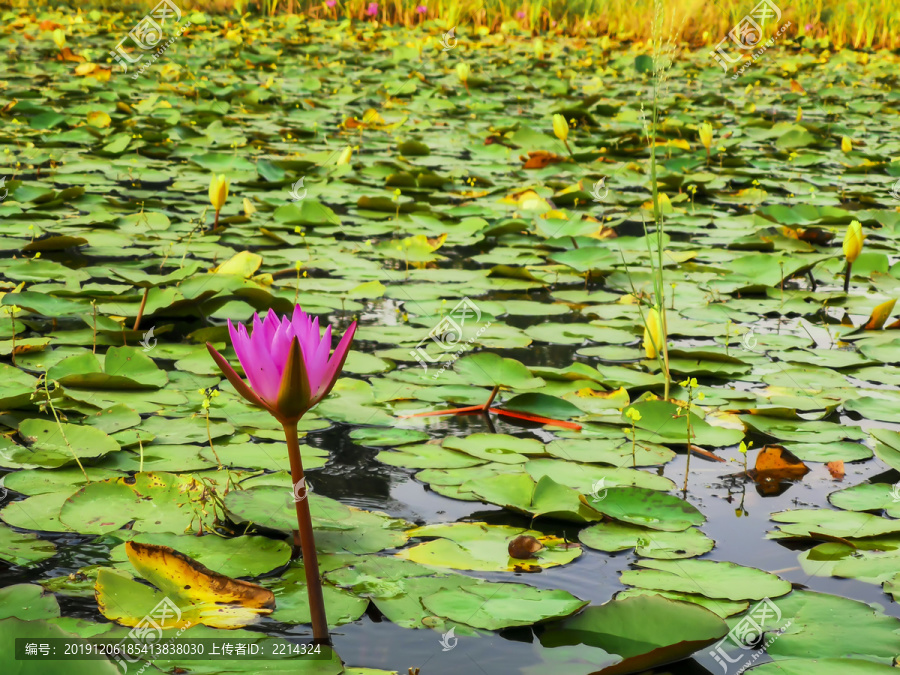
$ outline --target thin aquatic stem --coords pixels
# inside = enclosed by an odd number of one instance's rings
[[[150,288],[149,286],[145,287],[138,313],[133,326],[133,330],[139,330],[140,322],[142,318],[146,304]]]
[[[314,640],[329,644],[330,642],[320,575],[309,504],[308,495],[299,447],[297,421],[282,422],[287,444],[292,480],[295,487],[293,494],[297,517],[299,538],[307,586],[308,599]],[[302,490],[303,494],[299,495],[297,490]]]
[[[86,479],[87,483],[91,482],[77,454],[72,447],[67,438],[63,429],[62,424],[52,402],[47,384],[47,379],[45,374],[43,381],[44,389],[48,404],[51,410],[60,432],[68,448]]]

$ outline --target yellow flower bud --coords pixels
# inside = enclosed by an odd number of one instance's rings
[[[651,359],[656,358],[663,346],[664,338],[659,312],[654,308],[650,308],[645,317],[645,325],[643,341],[643,345],[647,358]]]
[[[64,30],[57,28],[52,33],[52,40],[59,50],[62,50],[66,42],[66,38]]]
[[[349,163],[352,156],[352,146],[346,146],[342,151],[337,161],[337,165],[341,165]]]
[[[659,192],[658,195],[658,200],[659,212],[665,215],[673,213],[674,209],[669,198],[665,193]]]
[[[569,128],[568,124],[565,118],[562,114],[553,114],[553,127],[554,133],[558,139],[565,142],[567,139]]]
[[[844,153],[849,153],[852,149],[852,143],[848,136],[843,136],[841,140],[841,148]]]
[[[848,261],[852,263],[857,259],[862,249],[864,239],[861,224],[858,220],[854,220],[848,227],[843,242],[843,252]]]
[[[464,84],[466,83],[469,77],[470,73],[470,67],[468,63],[465,62],[461,62],[456,65],[456,74],[459,80]]]
[[[210,201],[216,212],[220,211],[228,197],[229,185],[228,179],[223,175],[217,176],[213,174],[210,181],[209,194]]]
[[[250,217],[254,213],[257,211],[257,210],[249,199],[245,197],[243,199],[243,203],[244,213],[246,217]]]
[[[713,135],[713,130],[711,124],[707,123],[702,123],[699,128],[699,139],[702,145],[709,151],[712,143]]]

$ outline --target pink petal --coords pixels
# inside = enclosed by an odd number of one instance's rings
[[[261,324],[263,327],[263,334],[267,342],[271,344],[274,338],[275,333],[280,324],[278,317],[271,308],[269,310]],[[254,331],[256,327],[254,323]]]
[[[307,372],[309,373],[310,390],[313,393],[317,392],[320,387],[328,365],[328,357],[331,350],[331,326],[329,325],[326,329],[323,337],[316,347],[315,351],[306,357]]]
[[[300,343],[301,349],[305,355],[314,351],[314,347],[310,342],[311,328],[312,328],[309,316],[297,304],[292,320],[292,324],[296,335]]]
[[[234,370],[223,356],[216,351],[210,343],[205,343],[210,354],[226,378],[240,395],[253,404],[267,409],[272,412],[265,402],[260,399],[257,395],[240,377]]]
[[[275,334],[270,344],[270,353],[274,363],[279,373],[283,374],[293,336],[293,328],[290,322],[284,317],[280,326],[276,329]]]
[[[252,332],[249,340],[246,344],[246,352],[251,368],[245,367],[245,371],[255,391],[263,400],[272,405],[276,402],[280,384],[280,374],[273,360],[270,350],[270,344],[266,339],[266,334],[260,323]],[[253,322],[257,324],[258,320]]]
[[[329,393],[335,382],[339,373],[338,373],[344,362],[357,327],[357,323],[353,322],[343,336],[332,356],[322,380],[321,379],[317,392],[313,395],[313,399],[316,403],[323,398]]]
[[[232,324],[231,320],[228,320],[227,323],[231,339],[232,345],[240,363],[245,372],[250,364],[246,360],[246,351],[245,347],[246,343],[249,339],[246,333],[246,329],[243,325],[239,324],[237,328]]]

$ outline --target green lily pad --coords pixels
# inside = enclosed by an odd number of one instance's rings
[[[102,368],[99,360],[94,354],[88,353],[67,358],[50,368],[47,374],[49,379],[58,381],[65,387],[112,390],[125,389],[130,390],[160,389],[169,381],[165,371],[159,369],[151,358],[141,350],[133,347],[110,347],[105,356]]]
[[[422,602],[426,609],[444,618],[488,630],[495,630],[512,626],[524,626],[571,615],[589,604],[562,590],[537,589],[521,584],[469,585],[459,589],[446,589],[423,597]]]
[[[113,478],[91,483],[81,488],[65,501],[59,513],[59,522],[77,532],[99,534],[115,531],[134,521],[132,527],[135,531],[142,532],[183,534],[200,522],[210,528],[213,517],[211,513],[204,515],[201,510],[205,507],[205,485],[191,476],[152,472],[137,474],[133,477]]]
[[[120,449],[119,443],[99,429],[89,426],[64,423],[58,424],[54,421],[31,418],[22,421],[19,427],[19,432],[28,447],[9,445],[0,448],[0,464],[11,467],[29,469],[41,467],[59,467],[70,463],[74,464],[76,455],[80,460],[96,459]]]
[[[580,541],[591,548],[609,552],[634,549],[636,554],[645,557],[657,559],[671,559],[695,557],[709,552],[714,546],[714,542],[696,528],[690,528],[677,532],[664,532],[613,522],[595,524],[582,530],[579,534]]]
[[[589,503],[594,509],[615,520],[652,529],[673,532],[685,530],[689,527],[702,524],[707,519],[698,509],[686,501],[674,496],[655,490],[634,486],[604,488],[605,494],[598,489],[596,498],[592,498]]]
[[[396,556],[419,563],[440,568],[480,571],[533,571],[569,563],[581,556],[581,548],[560,538],[546,535],[539,532],[506,526],[464,522],[458,523],[429,525],[416,528],[407,532],[410,537],[436,537],[436,539],[403,549]],[[543,546],[532,558],[523,559],[510,557],[508,549],[509,543],[518,536],[530,536],[536,538]]]
[[[429,435],[425,433],[411,429],[391,428],[357,428],[350,433],[350,437],[363,445],[377,447],[387,446],[391,447],[419,443],[428,439]]]
[[[481,386],[503,386],[515,389],[534,389],[543,385],[544,381],[540,378],[533,377],[526,367],[519,362],[513,359],[501,357],[491,352],[486,352],[460,358],[454,365],[454,370],[465,384]]]
[[[612,600],[601,606],[592,606],[575,616],[553,625],[543,632],[538,639],[545,648],[557,648],[585,645],[593,649],[576,651],[581,665],[578,672],[589,672],[593,675],[622,675],[650,670],[685,658],[727,634],[728,628],[724,621],[715,614],[695,604],[672,601],[659,596],[643,596]]]
[[[719,562],[707,560],[680,560],[676,561],[660,560],[642,560],[634,563],[643,569],[623,571],[621,575],[622,583],[641,588],[692,593],[715,599],[720,598],[735,601],[778,597],[791,591],[791,584],[768,572],[727,562]]]
[[[883,511],[888,516],[895,518],[900,518],[900,484],[891,485],[881,483],[877,484],[865,483],[832,493],[828,497],[830,503],[839,508],[854,511]]]
[[[26,565],[53,557],[56,553],[56,546],[51,542],[39,539],[36,535],[26,532],[20,533],[4,525],[0,525],[0,559],[15,565]]]
[[[0,619],[6,619],[12,617],[27,621],[51,618],[60,616],[60,608],[53,594],[46,593],[42,587],[30,584],[17,584],[0,589]]]
[[[446,437],[441,445],[445,448],[462,452],[484,461],[491,461],[506,464],[518,464],[527,461],[529,455],[539,455],[544,453],[544,447],[541,442],[533,439],[520,438],[504,434],[492,434],[479,433],[464,437]]]

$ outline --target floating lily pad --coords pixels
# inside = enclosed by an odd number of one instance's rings
[[[642,569],[624,571],[621,576],[622,583],[642,588],[658,590],[692,593],[715,599],[720,598],[735,601],[778,597],[791,591],[791,584],[768,572],[727,562],[719,562],[707,560],[679,560],[675,561],[657,560],[643,560],[634,563]]]
[[[403,549],[396,556],[422,564],[443,568],[479,571],[535,571],[571,562],[581,555],[581,548],[558,537],[544,535],[540,532],[505,526],[466,522],[423,526],[406,532],[411,537],[436,538],[436,539]],[[530,559],[511,558],[508,549],[510,542],[518,536],[532,536],[543,546]]]
[[[36,535],[26,532],[18,532],[4,525],[0,525],[0,559],[14,565],[26,565],[53,557],[56,553],[56,547],[52,542],[39,539]]]
[[[561,618],[572,614],[588,604],[563,590],[536,589],[522,584],[468,585],[457,590],[445,589],[424,597],[422,601],[426,609],[444,618],[484,629],[495,630],[512,626],[532,625],[553,618]]]
[[[669,600],[659,596],[645,596],[611,600],[603,605],[590,607],[579,614],[554,625],[542,633],[539,638],[543,647],[554,649],[584,645],[594,648],[575,652],[582,664],[579,672],[589,672],[593,675],[620,675],[648,670],[685,658],[727,634],[728,628],[724,621],[715,614],[697,605]],[[586,668],[587,664],[600,669]]]
[[[614,487],[605,490],[605,495],[598,499],[591,498],[589,503],[595,510],[618,521],[652,529],[672,532],[685,530],[689,527],[702,524],[706,519],[698,509],[686,501],[672,495],[657,491],[639,487]]]
[[[645,557],[657,559],[670,559],[694,557],[709,552],[714,546],[714,542],[696,528],[690,528],[677,532],[664,532],[618,523],[609,522],[596,524],[582,530],[579,534],[580,541],[591,548],[609,552],[634,549],[636,554]]]
[[[31,469],[41,467],[57,467],[76,462],[76,456],[81,460],[98,458],[120,449],[119,444],[104,432],[93,427],[32,418],[24,420],[19,426],[19,433],[27,446],[8,445],[0,448],[0,463],[13,468]]]

